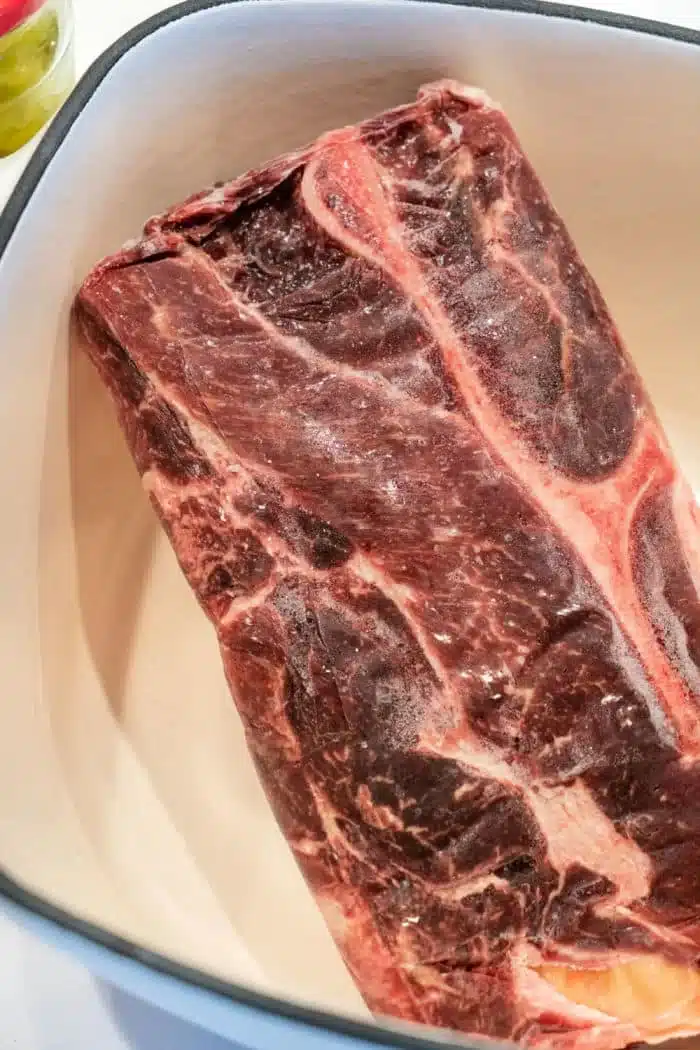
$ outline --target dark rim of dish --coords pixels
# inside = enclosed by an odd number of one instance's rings
[[[158,955],[53,905],[20,885],[0,869],[0,896],[71,934],[77,935],[117,956],[140,963],[163,976],[179,981],[249,1009],[342,1037],[396,1050],[443,1050],[447,1047],[470,1044],[432,1040],[359,1021],[353,1021],[316,1009],[299,1005],[221,980]],[[37,147],[0,217],[0,260],[34,192],[73,125],[102,82],[123,56],[145,39],[169,24],[203,10],[235,3],[240,0],[186,0],[139,24],[120,38],[92,64],[56,117]],[[651,20],[539,0],[412,0],[533,15],[597,24],[700,46],[700,31]],[[473,1039],[472,1047],[485,1046]]]

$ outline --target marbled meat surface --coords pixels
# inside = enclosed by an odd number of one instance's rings
[[[421,89],[417,102],[341,131],[150,220],[141,241],[99,265],[80,291],[78,310],[94,362],[111,392],[131,451],[189,582],[217,630],[228,680],[273,809],[366,1001],[377,1013],[538,1046],[615,1048],[642,1037],[634,1024],[571,1002],[539,975],[544,963],[599,968],[650,954],[693,967],[700,949],[700,632],[698,512],[603,301],[500,108],[478,91],[443,81]]]

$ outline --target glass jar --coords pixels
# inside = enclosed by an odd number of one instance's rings
[[[30,140],[56,112],[72,88],[74,81],[73,26],[71,0],[0,0],[0,158],[13,153]]]

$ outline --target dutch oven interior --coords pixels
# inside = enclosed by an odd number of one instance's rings
[[[187,587],[143,493],[99,382],[69,338],[69,307],[78,283],[96,260],[138,232],[147,216],[217,179],[227,178],[331,128],[411,99],[420,83],[445,75],[478,85],[503,103],[612,308],[690,479],[700,486],[700,422],[697,410],[697,232],[692,218],[700,213],[700,156],[696,134],[700,76],[700,46],[570,18],[421,3],[365,5],[336,0],[331,4],[231,4],[178,16],[128,43],[101,84],[95,71],[61,118],[73,126],[60,144],[60,120],[43,147],[52,156],[37,186],[38,167],[25,179],[16,227],[0,260],[0,345],[13,349],[0,360],[5,455],[2,462],[4,561],[2,655],[5,677],[0,722],[0,859],[10,877],[67,911],[170,957],[241,984],[352,1016],[368,1016],[274,823],[250,762],[210,629]]]

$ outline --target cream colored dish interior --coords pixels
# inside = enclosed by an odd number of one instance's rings
[[[247,757],[241,730],[220,669],[214,637],[183,580],[143,495],[104,394],[86,361],[69,351],[69,309],[77,284],[97,259],[136,233],[150,214],[217,179],[231,176],[327,129],[412,98],[419,83],[445,75],[481,85],[504,104],[612,307],[691,481],[700,489],[697,305],[700,197],[697,101],[700,97],[700,48],[588,24],[455,7],[383,3],[235,4],[201,13],[165,27],[123,57],[80,115],[26,209],[0,265],[1,582],[0,636],[4,699],[0,708],[0,862],[16,879],[54,902],[146,946],[240,982],[361,1017],[365,1011],[277,830]]]

